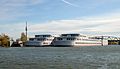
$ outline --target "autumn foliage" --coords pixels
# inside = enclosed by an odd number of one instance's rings
[[[10,39],[8,35],[3,34],[1,35],[0,36],[0,46],[5,47],[10,47]]]
[[[21,38],[20,39],[22,42],[26,42],[27,40],[27,38],[24,32],[21,33]]]

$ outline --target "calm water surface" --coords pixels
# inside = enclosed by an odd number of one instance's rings
[[[15,48],[17,47],[9,48],[4,48],[0,47],[0,69],[120,69],[120,46],[97,46],[93,47],[21,47]]]

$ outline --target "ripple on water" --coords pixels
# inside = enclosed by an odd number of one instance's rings
[[[26,48],[28,47],[16,48],[0,48],[0,69],[33,69],[33,68],[40,69],[115,69],[120,69],[120,51],[120,46],[97,46],[93,47],[32,47]]]

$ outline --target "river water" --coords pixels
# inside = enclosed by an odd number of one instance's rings
[[[92,47],[88,46],[90,47],[18,47],[4,48],[0,47],[0,69],[120,69],[120,46],[96,46]]]

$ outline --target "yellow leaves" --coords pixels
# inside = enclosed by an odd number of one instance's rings
[[[9,46],[10,42],[9,39],[10,39],[8,35],[3,34],[1,35],[0,36],[0,45],[4,47],[9,47],[10,45]]]
[[[26,37],[25,33],[21,33],[21,40],[22,42],[26,42],[27,40],[27,35]]]

